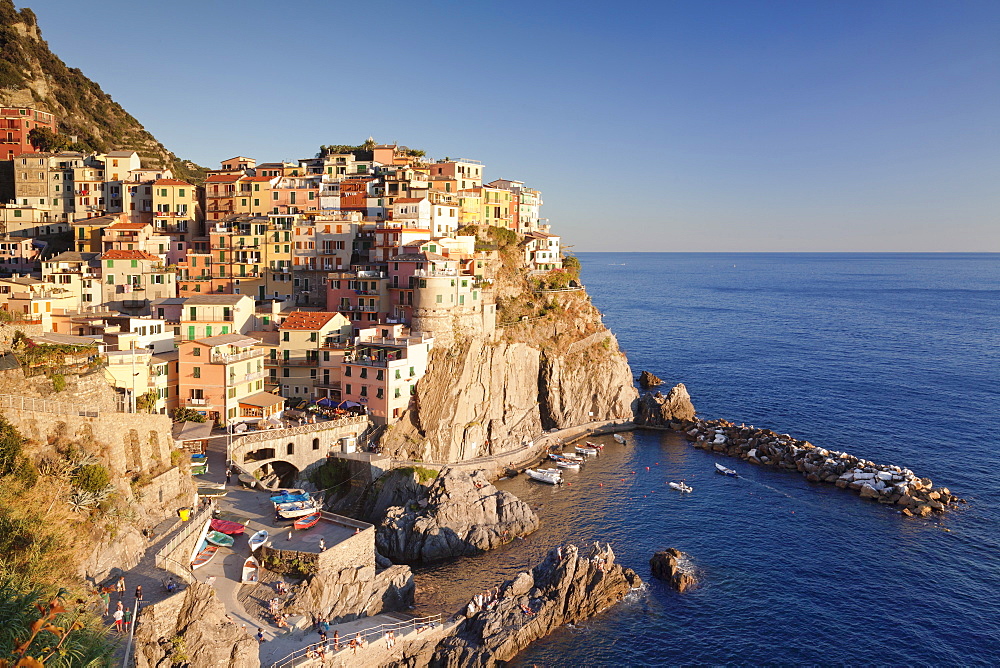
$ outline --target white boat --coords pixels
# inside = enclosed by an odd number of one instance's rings
[[[614,433],[613,436],[614,440],[621,444],[625,444],[625,437],[618,433]]]
[[[588,441],[586,441],[586,445],[590,447],[594,448],[599,451],[603,451],[604,445],[602,444],[597,443]]]
[[[598,449],[586,446],[575,445],[575,451],[580,454],[591,456],[598,456]]]
[[[580,466],[579,462],[575,462],[563,459],[556,460],[557,467],[566,469],[579,470]]]
[[[275,506],[278,517],[284,519],[292,519],[309,515],[320,509],[314,500],[279,504]]]
[[[689,493],[693,491],[693,488],[687,485],[683,482],[678,483],[674,482],[669,482],[668,486],[678,491]]]
[[[241,582],[246,583],[253,583],[258,581],[259,575],[259,561],[254,557],[252,556],[245,560],[242,572],[242,577]]]
[[[541,469],[537,470],[528,468],[530,469],[525,469],[525,474],[535,480],[555,485],[562,483],[561,472],[556,469]]]
[[[575,461],[579,463],[585,463],[585,458],[578,454],[574,452],[564,452],[562,453],[557,453],[555,457],[565,459],[572,461]]]
[[[739,477],[736,471],[723,466],[719,463],[715,463],[716,472],[721,474],[734,477]]]
[[[255,551],[264,544],[265,544],[269,537],[269,534],[267,530],[261,530],[252,535],[249,539],[249,545],[251,552]]]

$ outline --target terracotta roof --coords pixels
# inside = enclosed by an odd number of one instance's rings
[[[138,250],[111,250],[104,253],[101,257],[102,260],[127,259],[159,261],[159,258],[144,251]]]
[[[168,185],[173,186],[184,186],[193,187],[193,185],[185,181],[176,179],[167,179],[165,178],[154,181],[153,186],[166,186]]]
[[[279,327],[279,330],[319,330],[339,314],[332,312],[317,312],[295,311],[286,318]]]
[[[279,177],[273,176],[254,176],[250,177],[247,177],[243,180],[251,182],[265,182],[270,181]]]
[[[241,172],[240,173],[226,174],[217,174],[209,176],[206,180],[206,182],[234,182],[238,180],[244,176]]]

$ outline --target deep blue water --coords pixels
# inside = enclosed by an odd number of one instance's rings
[[[764,469],[699,451],[672,435],[635,431],[624,448],[607,439],[606,455],[565,477],[575,483],[557,490],[519,478],[502,484],[538,508],[542,529],[500,551],[427,570],[418,577],[424,601],[450,603],[534,564],[553,544],[610,541],[620,560],[649,583],[626,602],[574,629],[562,629],[517,656],[518,665],[863,664],[894,665],[1000,665],[1000,441],[1000,255],[581,253],[584,283],[628,355],[634,372],[650,370],[668,383],[685,382],[700,414],[763,426],[880,462],[903,465],[971,501],[967,508],[928,520],[912,519],[832,486],[809,484],[798,474]],[[690,554],[704,584],[680,596],[648,576],[649,555],[670,546]],[[716,459],[738,469],[743,478],[731,479],[711,474]],[[681,497],[664,482],[684,479],[696,489]]]

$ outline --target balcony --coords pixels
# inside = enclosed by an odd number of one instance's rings
[[[262,371],[253,372],[246,374],[230,374],[229,381],[230,386],[240,383],[256,381],[263,378],[267,375],[266,371],[260,370]]]
[[[211,355],[211,363],[222,363],[227,364],[255,358],[263,357],[268,354],[268,350],[262,349],[254,349],[239,353],[228,354],[218,353]]]
[[[459,275],[456,269],[448,269],[430,270],[418,269],[413,272],[413,276],[418,277],[454,277]]]
[[[211,405],[208,399],[204,398],[189,398],[191,397],[185,399],[186,405],[196,407],[205,407]]]
[[[335,381],[326,382],[318,380],[314,383],[314,387],[320,389],[324,389],[341,390],[341,381]]]

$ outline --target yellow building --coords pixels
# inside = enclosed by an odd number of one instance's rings
[[[184,181],[175,179],[158,179],[152,183],[153,211],[153,226],[158,232],[175,234],[193,231],[195,221],[200,220],[201,213],[198,200],[196,187]]]
[[[512,193],[508,190],[483,186],[481,190],[482,204],[482,219],[484,224],[491,226],[500,227],[509,229],[513,227],[511,204]]]

